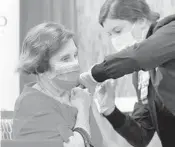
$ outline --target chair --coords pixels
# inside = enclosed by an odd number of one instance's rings
[[[60,142],[56,140],[38,141],[32,141],[16,140],[2,140],[1,143],[1,147],[62,147],[64,146],[60,145]]]

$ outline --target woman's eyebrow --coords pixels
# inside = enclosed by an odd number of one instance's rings
[[[78,54],[78,49],[73,53]]]
[[[111,32],[107,32],[108,35],[111,35]]]

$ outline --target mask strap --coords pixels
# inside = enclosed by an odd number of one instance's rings
[[[141,41],[145,39],[146,35],[146,34],[148,31],[150,27],[146,28],[144,30],[142,29],[141,37]],[[136,25],[135,22],[132,27],[131,32],[133,31]],[[134,36],[133,35],[133,37],[134,37]]]
[[[46,76],[45,76],[43,80],[42,78],[42,81],[40,76],[37,76],[37,80],[41,88],[47,93],[48,93],[53,96],[54,94],[52,94],[52,92],[46,87],[44,83],[45,83],[45,79],[47,84],[48,83],[49,84],[48,87],[49,85],[53,87],[50,88],[54,88],[58,94],[59,95],[53,97],[55,97],[59,96],[60,98],[63,94],[64,96],[64,93],[67,91],[62,90],[64,89],[59,88],[56,86],[55,85],[54,83],[53,85],[52,79],[50,77]],[[43,76],[42,74],[41,76]]]
[[[134,23],[131,30],[131,33],[134,39],[134,37],[132,32],[134,31],[136,24]],[[142,41],[144,38],[144,31],[142,30],[141,35],[141,37],[142,38],[138,39]]]
[[[136,25],[135,23],[134,23],[131,29],[131,33],[133,31]]]

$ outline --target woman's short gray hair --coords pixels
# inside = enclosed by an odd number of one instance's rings
[[[49,70],[50,66],[49,61],[52,56],[60,49],[62,45],[66,43],[68,40],[73,38],[73,33],[66,29],[62,25],[52,22],[46,22],[48,23],[43,23],[36,26],[29,31],[26,36],[23,42],[19,65],[17,70],[21,73],[32,74],[38,74],[43,73]],[[56,49],[51,47],[54,44],[57,42],[58,46]]]

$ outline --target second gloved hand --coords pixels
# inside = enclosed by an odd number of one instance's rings
[[[106,81],[96,88],[96,90],[94,94],[94,100],[96,105],[99,112],[100,113],[105,114],[103,115],[108,115],[113,112],[113,111],[115,107],[115,83],[114,85],[113,81],[110,80]]]
[[[98,83],[94,80],[91,74],[91,70],[87,71],[89,72],[85,72],[80,75],[80,79],[79,80],[80,84],[84,85],[89,91],[92,95],[95,91],[95,89]]]

